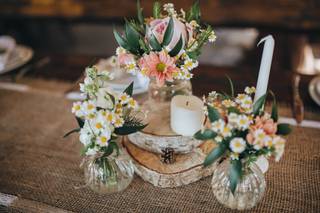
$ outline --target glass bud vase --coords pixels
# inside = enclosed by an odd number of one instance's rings
[[[158,85],[155,78],[150,79],[148,94],[148,97],[149,101],[152,101],[156,103],[169,102],[170,102],[173,96],[178,95],[191,95],[192,93],[192,89],[191,82],[188,80],[175,80],[171,82],[165,82],[164,85]]]
[[[90,188],[96,193],[103,194],[119,192],[127,188],[133,179],[134,173],[134,169],[133,164],[129,156],[124,154],[120,151],[120,155],[116,156],[113,154],[109,156],[105,157],[101,157],[101,156],[94,158],[89,159],[85,161],[84,168],[84,173],[86,185]]]
[[[213,192],[218,201],[225,206],[232,209],[243,210],[250,209],[257,205],[257,204],[262,198],[264,194],[266,186],[266,182],[264,176],[262,172],[255,163],[251,163],[250,165],[243,168],[243,174],[241,179],[238,183],[233,195],[229,187],[230,185],[229,176],[230,160],[224,160],[217,168],[214,172],[211,185],[212,185]]]

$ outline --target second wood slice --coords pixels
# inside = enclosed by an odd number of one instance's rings
[[[166,164],[161,161],[161,155],[147,151],[138,147],[130,142],[128,138],[124,138],[123,143],[124,146],[131,157],[135,166],[135,171],[141,178],[155,186],[165,188],[170,187],[176,187],[189,184],[199,180],[212,174],[216,166],[215,164],[204,168],[203,166],[203,162],[207,154],[214,148],[215,148],[215,144],[211,141],[207,141],[193,151],[187,154],[180,154],[175,156],[175,163],[171,164]]]

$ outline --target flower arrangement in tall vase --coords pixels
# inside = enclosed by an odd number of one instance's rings
[[[182,8],[178,12],[172,3],[167,3],[162,5],[158,2],[154,2],[153,7],[153,16],[145,18],[139,1],[137,1],[137,18],[133,19],[125,20],[124,32],[122,34],[114,29],[114,35],[119,46],[116,51],[116,53],[120,67],[130,73],[135,74],[139,73],[150,78],[149,90],[150,110],[157,111],[164,111],[161,109],[154,109],[155,105],[161,106],[164,102],[170,102],[174,95],[179,94],[192,95],[192,90],[190,80],[193,76],[193,70],[199,65],[198,58],[205,43],[214,43],[216,39],[215,33],[211,26],[200,21],[201,15],[199,1],[196,1],[186,13]]]

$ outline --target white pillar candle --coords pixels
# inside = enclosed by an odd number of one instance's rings
[[[260,67],[258,79],[256,87],[256,91],[255,95],[254,102],[256,101],[267,92],[268,83],[272,61],[274,46],[275,43],[273,38],[271,35],[265,36],[267,37],[262,38],[258,44],[258,45],[264,42],[264,45],[262,57]]]
[[[175,132],[180,135],[187,136],[192,136],[201,129],[204,118],[204,114],[203,109],[204,105],[201,99],[195,96],[175,95],[171,102],[171,129]]]

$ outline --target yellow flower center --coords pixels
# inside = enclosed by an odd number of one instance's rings
[[[103,136],[102,136],[100,140],[101,140],[101,143],[105,144],[107,142],[107,138]]]
[[[92,110],[94,107],[95,106],[91,104],[90,103],[87,107],[88,110]]]
[[[101,129],[103,127],[101,123],[96,123],[96,127],[97,129]]]
[[[243,145],[239,142],[237,142],[233,145],[237,148],[241,148],[242,146]]]
[[[113,119],[113,115],[112,114],[108,114],[107,119],[110,123]]]
[[[74,105],[74,110],[76,111],[80,110],[81,106],[80,108],[80,105],[76,105],[75,107]]]
[[[156,68],[158,72],[162,72],[165,71],[166,65],[163,63],[161,62],[157,64],[156,67]]]

